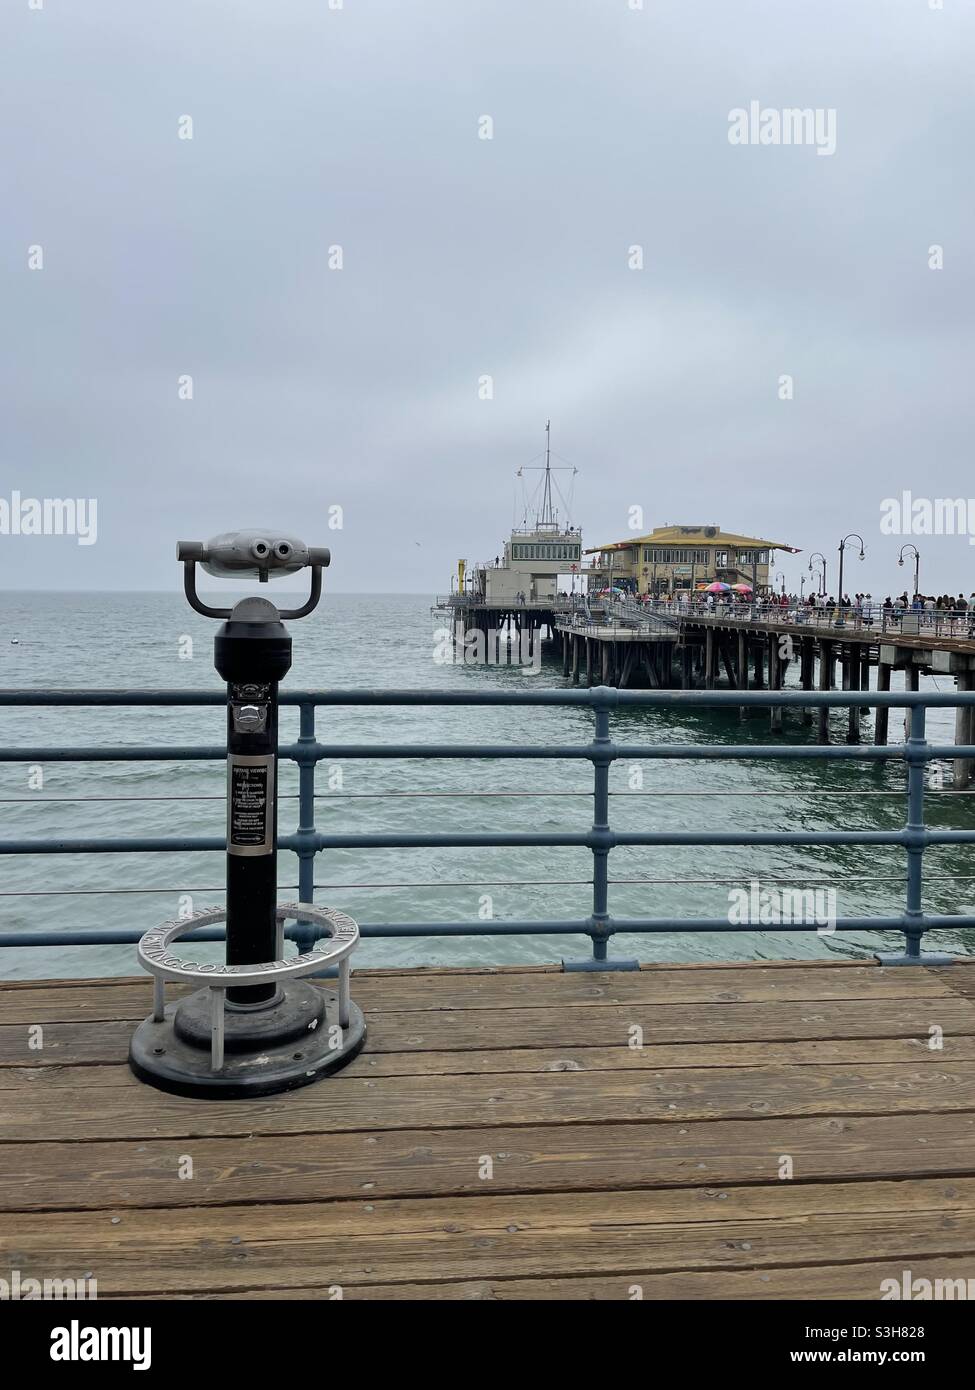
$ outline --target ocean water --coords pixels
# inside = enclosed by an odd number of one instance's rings
[[[104,686],[222,689],[211,662],[215,624],[189,610],[181,594],[7,594],[0,596],[0,687],[13,688]],[[583,848],[328,850],[317,858],[317,898],[366,923],[478,919],[488,908],[496,920],[585,916],[591,908],[591,855]],[[846,763],[690,764],[666,759],[643,764],[643,793],[632,794],[627,766],[612,769],[611,823],[628,828],[898,829],[904,820],[903,768]],[[335,831],[585,830],[591,822],[591,769],[587,763],[544,761],[489,763],[350,760],[341,766],[341,786],[330,789],[328,767],[319,765],[316,824]],[[610,855],[610,907],[615,916],[726,916],[731,888],[780,880],[792,887],[833,887],[841,917],[897,912],[903,908],[904,855],[884,848],[697,848],[619,848]],[[47,764],[41,789],[31,789],[27,764],[0,762],[0,837],[224,834],[224,765],[215,763]],[[220,854],[11,855],[0,860],[0,929],[23,931],[119,927],[147,929],[181,911],[222,903],[223,860]],[[295,662],[286,683],[294,688],[404,687],[450,689],[564,687],[560,661],[548,655],[537,677],[512,669],[436,665],[429,595],[327,596],[314,615],[291,625]],[[563,743],[589,740],[593,716],[582,709],[524,707],[351,709],[331,706],[318,712],[318,736],[326,742],[467,741]],[[224,709],[4,709],[2,746],[223,742]],[[614,937],[610,953],[649,960],[717,960],[851,956],[900,942],[895,935],[768,931]],[[589,955],[588,938],[560,937],[369,940],[356,955],[359,965],[541,962]],[[633,743],[769,741],[767,715],[739,724],[736,711],[629,710],[613,716],[614,737]],[[0,949],[0,976],[18,978],[133,973],[134,946]],[[938,913],[975,912],[975,866],[966,850],[933,849],[925,855],[925,908]],[[930,795],[929,824],[970,829],[975,825],[975,797]],[[297,825],[297,770],[281,763],[281,831]],[[931,946],[971,954],[974,933],[946,930],[928,938]],[[296,897],[297,860],[286,852],[278,856],[281,901]],[[930,711],[929,736],[952,742],[953,711]],[[786,713],[786,739],[811,742],[814,732]],[[284,709],[281,738],[297,736],[297,710]],[[891,711],[890,740],[903,737],[902,715]],[[834,739],[844,737],[846,711],[833,714]],[[927,687],[951,689],[949,678],[929,678]]]

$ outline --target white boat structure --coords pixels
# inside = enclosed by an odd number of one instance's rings
[[[542,475],[532,497],[526,498],[521,526],[515,526],[494,559],[468,566],[467,560],[459,560],[450,595],[438,599],[438,608],[452,607],[491,615],[521,628],[521,615],[532,611],[544,626],[548,626],[544,616],[572,606],[572,595],[577,588],[582,592],[583,541],[581,528],[569,524],[568,507],[553,475],[569,471],[574,477],[578,470],[572,464],[561,467],[551,465],[550,421],[546,423],[545,463],[536,467]],[[518,469],[518,478],[537,469],[532,464]]]

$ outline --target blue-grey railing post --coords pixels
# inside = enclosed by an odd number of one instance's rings
[[[921,954],[921,942],[924,931],[922,897],[924,839],[924,784],[926,764],[925,707],[918,703],[909,710],[910,728],[905,748],[905,757],[907,764],[907,832],[912,838],[908,841],[907,854],[906,921],[905,927],[906,955],[911,958],[919,958]]]
[[[594,772],[593,837],[593,899],[591,940],[594,961],[602,961],[607,959],[609,913],[608,908],[608,844],[599,842],[599,837],[609,837],[609,772],[612,759],[609,753],[610,741],[610,717],[608,703],[601,692],[596,692],[594,700],[595,726],[593,762]]]
[[[299,902],[308,903],[314,902],[315,846],[315,788],[317,761],[312,750],[316,740],[315,707],[313,703],[303,701],[300,706],[300,716],[297,760],[299,769],[299,822],[297,834],[298,842]],[[305,922],[297,921],[294,930],[299,952],[313,948],[316,936],[315,929]]]

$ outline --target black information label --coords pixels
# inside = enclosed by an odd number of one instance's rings
[[[228,849],[232,852],[236,849],[248,849],[252,852],[270,853],[272,848],[273,758],[231,759],[229,766],[230,785],[229,794]]]

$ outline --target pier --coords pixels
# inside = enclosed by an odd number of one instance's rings
[[[856,614],[838,620],[816,611],[745,607],[743,612],[682,611],[678,605],[617,604],[590,616],[577,610],[555,619],[555,631],[564,673],[576,684],[676,689],[784,690],[790,665],[798,669],[800,690],[890,691],[892,672],[902,671],[906,690],[918,691],[920,674],[950,675],[961,693],[975,689],[975,641],[964,624],[938,617],[927,624],[916,615]],[[957,710],[956,741],[961,745],[975,742],[971,707],[963,704]],[[888,736],[888,710],[878,707],[873,742],[885,746]],[[848,742],[860,741],[860,707],[850,704]],[[969,760],[958,760],[956,785],[969,785],[973,771]],[[822,704],[818,710],[818,738],[828,742],[828,713]],[[782,706],[769,706],[771,728],[782,731]],[[802,723],[811,724],[815,715],[811,706],[800,711]]]

